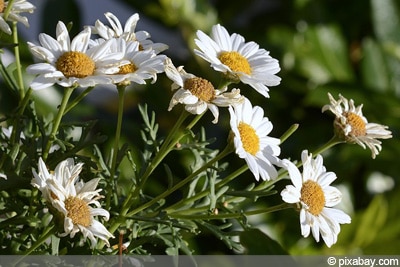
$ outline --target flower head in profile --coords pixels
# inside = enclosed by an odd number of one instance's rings
[[[234,89],[230,92],[226,92],[226,88],[221,90],[215,89],[211,82],[205,79],[186,72],[182,67],[176,68],[168,57],[165,62],[165,71],[167,76],[174,82],[171,87],[174,91],[177,89],[170,102],[168,110],[170,110],[178,103],[184,104],[187,111],[193,114],[201,114],[208,109],[211,111],[214,116],[213,123],[218,123],[219,111],[218,107],[225,107],[242,103],[244,99],[240,94],[240,89]]]
[[[314,160],[307,150],[304,150],[301,155],[303,166],[302,174],[297,167],[291,162],[284,158],[283,163],[287,168],[293,185],[288,185],[281,193],[283,201],[293,204],[297,204],[300,209],[300,220],[301,234],[305,237],[309,237],[310,231],[318,243],[321,235],[325,243],[329,247],[336,243],[338,235],[340,231],[340,224],[347,224],[351,222],[350,216],[338,209],[332,208],[336,205],[341,202],[342,196],[339,190],[330,185],[336,178],[335,172],[327,172],[323,164],[323,158],[319,154]]]
[[[102,189],[96,189],[99,179],[93,179],[86,183],[79,181],[79,173],[81,172],[83,164],[79,163],[75,165],[72,158],[60,162],[56,167],[54,172],[49,172],[43,160],[39,159],[38,173],[33,169],[34,178],[32,180],[32,185],[40,190],[43,196],[48,203],[50,210],[54,210],[63,217],[63,224],[64,232],[61,236],[70,235],[71,239],[78,232],[82,233],[85,239],[89,238],[93,248],[97,243],[96,237],[100,238],[109,245],[108,239],[114,236],[99,221],[95,219],[95,216],[101,216],[108,220],[110,213],[102,208],[98,200],[103,197],[99,193]]]
[[[27,70],[29,73],[38,75],[30,85],[32,89],[37,90],[49,87],[56,83],[64,87],[71,87],[75,86],[86,87],[94,86],[98,84],[109,84],[110,80],[106,74],[116,72],[117,68],[106,70],[100,65],[114,60],[116,61],[120,59],[121,55],[116,53],[112,54],[108,53],[109,48],[113,42],[104,42],[94,47],[88,48],[91,33],[90,28],[87,28],[74,37],[71,42],[68,31],[64,23],[60,21],[57,25],[56,32],[56,39],[42,32],[39,36],[40,45],[36,45],[32,43],[28,42],[30,50],[34,56],[40,60],[45,61],[42,63],[38,63],[28,66]],[[97,70],[102,68],[102,73]]]
[[[391,131],[387,130],[387,126],[382,125],[375,123],[369,123],[362,113],[362,105],[355,107],[353,99],[349,100],[339,94],[339,100],[335,100],[332,95],[328,93],[330,104],[323,106],[322,111],[330,110],[336,117],[334,121],[334,127],[336,135],[347,143],[356,143],[365,149],[367,147],[371,150],[373,159],[378,155],[382,148],[381,143],[378,139],[387,139],[392,137]]]
[[[157,74],[164,71],[164,61],[166,57],[163,55],[157,55],[149,50],[139,50],[139,42],[128,42],[122,38],[113,39],[113,43],[110,47],[110,54],[121,54],[121,59],[110,64],[111,65],[103,64],[105,68],[104,73],[109,73],[108,69],[115,69],[116,72],[106,76],[111,79],[112,83],[119,84],[121,83],[126,84],[133,82],[137,84],[145,84],[147,79],[152,79],[153,84],[157,78]]]
[[[169,48],[167,45],[160,43],[155,43],[149,38],[151,37],[149,33],[145,31],[136,31],[136,27],[139,20],[139,14],[136,13],[129,17],[123,28],[119,20],[113,13],[107,12],[105,16],[111,26],[104,25],[100,20],[96,20],[95,26],[91,26],[92,33],[97,34],[102,38],[106,40],[122,37],[128,42],[138,42],[141,50],[150,50],[157,54]]]
[[[258,92],[264,96],[269,97],[267,86],[275,86],[279,84],[281,79],[275,75],[280,69],[278,61],[270,56],[268,51],[259,48],[259,45],[254,42],[245,42],[245,40],[240,34],[234,34],[230,35],[224,27],[218,24],[213,26],[210,37],[201,31],[197,31],[197,39],[194,40],[200,50],[195,49],[195,53],[207,61],[211,63],[211,67],[220,72],[223,72],[231,80],[236,82],[240,81],[251,86]]]
[[[249,100],[246,97],[243,104],[229,107],[230,117],[231,115],[230,124],[233,135],[233,141],[236,151],[239,157],[245,159],[246,163],[258,182],[260,177],[264,180],[269,180],[277,177],[277,171],[274,166],[275,165],[280,166],[280,160],[278,157],[280,154],[280,139],[268,136],[274,127],[267,117],[264,117],[264,112],[262,108],[258,106],[253,107]]]
[[[36,7],[29,2],[25,0],[14,0],[10,9],[7,17],[5,19],[5,13],[7,6],[8,8],[9,1],[0,0],[0,29],[4,32],[10,35],[12,32],[10,27],[6,21],[17,22],[19,22],[23,24],[27,27],[29,27],[28,19],[25,17],[20,15],[20,13],[25,13],[27,12],[32,14]]]

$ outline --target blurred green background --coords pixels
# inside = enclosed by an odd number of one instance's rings
[[[339,93],[348,98],[353,98],[357,105],[364,104],[363,111],[369,121],[388,125],[393,134],[393,139],[383,141],[383,151],[373,161],[370,151],[355,145],[338,145],[323,156],[327,170],[336,172],[338,178],[335,182],[344,195],[341,208],[352,216],[351,225],[343,225],[336,245],[329,249],[322,242],[316,243],[312,237],[305,239],[301,237],[297,213],[290,209],[269,215],[251,217],[250,222],[279,242],[285,250],[293,254],[347,254],[352,253],[375,254],[400,254],[400,166],[399,162],[400,154],[399,132],[400,128],[400,2],[395,0],[327,0],[323,1],[301,0],[249,0],[245,1],[207,0],[111,0],[105,1],[31,0],[39,9],[28,17],[32,25],[29,31],[21,29],[24,37],[30,41],[36,41],[38,32],[45,32],[54,36],[56,22],[61,19],[66,23],[73,21],[72,33],[80,32],[83,25],[93,25],[97,18],[106,23],[103,13],[110,10],[124,23],[131,14],[138,12],[141,18],[136,29],[148,31],[152,36],[153,41],[165,43],[171,47],[166,53],[177,66],[184,65],[187,71],[217,83],[219,77],[209,68],[209,64],[193,56],[195,31],[199,29],[208,32],[213,24],[220,23],[230,32],[243,35],[247,41],[254,41],[280,61],[282,83],[278,86],[270,88],[270,98],[266,99],[247,86],[240,85],[242,92],[256,105],[261,106],[274,125],[272,136],[278,137],[295,122],[301,126],[282,146],[282,158],[287,157],[298,159],[303,149],[314,150],[330,139],[333,133],[332,123],[333,117],[330,113],[321,113],[322,106],[328,103],[328,91],[336,98]],[[170,81],[160,74],[157,84],[136,88],[128,92],[123,128],[124,141],[138,147],[139,129],[141,122],[137,104],[146,102],[151,110],[155,110],[162,131],[166,132],[173,123],[177,111],[166,112],[171,95]],[[81,105],[69,115],[70,121],[98,119],[96,130],[108,135],[113,136],[116,115],[117,93],[113,90],[96,88],[85,100],[92,105]],[[206,128],[208,138],[217,137],[215,147],[225,144],[229,122],[228,110],[222,110],[219,125],[211,125],[211,114],[204,116],[202,125]],[[230,253],[223,243],[205,232],[202,236],[193,240],[191,246],[199,254]],[[42,112],[54,107],[57,97],[57,91],[36,93]],[[267,245],[261,240],[248,246],[250,253],[268,253]],[[273,197],[258,200],[257,206],[269,206],[280,201],[279,194]],[[246,171],[240,181],[253,181],[252,173]],[[26,52],[24,58],[26,65],[32,62],[31,56]],[[2,110],[11,104],[1,97]],[[279,191],[285,186],[284,182],[277,185]],[[240,160],[232,157],[232,165]],[[104,145],[108,147],[113,140],[108,140]],[[127,169],[122,175],[130,176]]]

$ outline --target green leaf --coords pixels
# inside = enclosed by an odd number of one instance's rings
[[[371,0],[371,5],[373,22],[374,30],[378,39],[382,45],[386,45],[392,43],[400,43],[400,20],[397,7],[394,0]],[[395,91],[397,95],[400,95],[400,61],[389,53],[384,57],[388,63],[390,74],[391,88]]]
[[[397,7],[394,0],[371,0],[371,5],[373,24],[374,30],[379,40],[384,42],[389,41],[400,42],[400,36],[399,32],[400,26],[400,21]]]
[[[373,242],[376,237],[381,231],[383,226],[385,225],[388,214],[388,204],[385,198],[381,195],[377,195],[371,202],[361,217],[359,226],[357,229],[354,240],[354,243],[362,247],[367,245]]]
[[[295,40],[293,48],[295,52],[294,56],[296,59],[296,68],[304,75],[308,78],[318,83],[325,83],[332,80],[346,82],[352,81],[354,78],[354,74],[351,67],[348,55],[347,45],[341,32],[334,24],[329,26],[322,26],[310,27],[305,30],[305,32],[298,33],[294,36]]]
[[[380,47],[375,41],[370,38],[366,38],[362,43],[363,59],[361,63],[362,71],[362,76],[364,83],[366,86],[380,91],[388,89],[390,85],[390,76],[388,72],[387,64],[384,59],[384,56]]]
[[[258,229],[253,228],[242,232],[240,235],[240,241],[242,245],[246,248],[246,254],[253,255],[288,255],[287,251],[284,250],[280,244]]]

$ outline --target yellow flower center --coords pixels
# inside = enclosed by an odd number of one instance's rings
[[[229,67],[232,71],[237,72],[242,72],[249,75],[252,72],[251,67],[247,59],[244,57],[239,53],[235,51],[229,51],[231,52],[224,51],[219,54],[218,59],[225,65]]]
[[[308,210],[311,214],[315,216],[319,215],[322,211],[325,205],[325,198],[324,193],[320,185],[316,182],[309,180],[304,183],[303,184],[301,190],[301,196],[300,200],[308,206]]]
[[[95,70],[95,62],[88,56],[84,53],[75,51],[68,51],[61,55],[58,59],[56,63],[56,68],[63,73],[65,77],[69,78],[70,77],[84,78],[93,74]]]
[[[0,0],[0,13],[4,13],[3,12],[5,8],[5,5],[4,0]]]
[[[133,63],[129,63],[129,64],[124,65],[120,67],[119,68],[119,72],[116,74],[127,74],[135,72],[138,68]]]
[[[70,197],[65,200],[64,204],[67,211],[67,216],[72,219],[74,225],[78,224],[87,227],[91,225],[91,219],[90,210],[88,204],[83,200],[79,198],[75,197]]]
[[[249,153],[255,156],[256,154],[259,150],[259,145],[260,141],[258,136],[254,128],[246,123],[240,122],[238,126],[238,128],[240,135],[244,150]]]
[[[343,114],[346,116],[348,124],[350,124],[351,128],[351,130],[350,134],[351,134],[354,136],[362,136],[366,135],[366,124],[364,120],[358,115],[354,113],[350,112]]]
[[[208,80],[198,77],[193,77],[195,78],[190,78],[185,80],[184,83],[184,88],[188,90],[194,95],[200,99],[206,102],[209,102],[215,98],[215,90],[212,84]]]

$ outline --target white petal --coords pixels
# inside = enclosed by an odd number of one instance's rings
[[[286,202],[287,203],[292,203],[290,204],[298,203],[300,202],[300,198],[301,196],[300,191],[296,189],[293,185],[287,185],[285,189],[281,191],[282,200]]]

